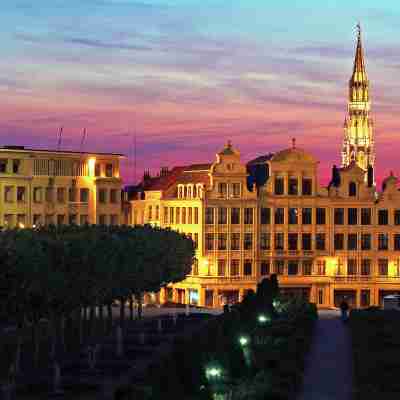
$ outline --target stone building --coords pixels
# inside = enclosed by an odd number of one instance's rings
[[[31,227],[54,224],[58,225],[67,224],[118,224],[122,223],[121,192],[122,182],[120,177],[119,166],[122,155],[117,154],[85,153],[65,151],[36,150],[25,148],[21,146],[5,146],[0,149],[0,226],[8,228],[19,227]]]
[[[297,147],[294,140],[290,148],[260,157],[246,164],[242,162],[239,151],[229,143],[217,154],[214,163],[175,167],[171,170],[163,168],[156,178],[146,173],[131,202],[129,219],[131,224],[150,224],[170,228],[186,234],[196,242],[196,259],[190,275],[183,281],[161,290],[161,301],[172,301],[214,307],[229,302],[240,301],[247,290],[254,289],[262,278],[276,272],[283,294],[306,296],[320,307],[338,306],[344,295],[353,306],[362,307],[381,304],[384,295],[400,292],[400,193],[397,187],[397,178],[392,175],[384,180],[382,190],[378,192],[375,184],[374,173],[375,159],[369,89],[359,29],[353,72],[349,85],[349,114],[346,119],[341,168],[333,167],[331,183],[323,188],[318,181],[318,160],[311,154]]]

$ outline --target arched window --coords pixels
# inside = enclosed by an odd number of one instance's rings
[[[180,186],[178,188],[178,198],[182,198],[183,196],[183,188],[184,187]]]
[[[188,197],[187,196],[187,186],[184,186],[184,198]]]
[[[192,189],[191,185],[188,185],[187,188],[187,197],[190,198],[192,197]]]
[[[196,198],[197,196],[197,187],[195,184],[193,187],[193,198]]]
[[[354,182],[350,182],[349,185],[349,196],[356,196],[357,192],[357,190],[356,183]]]

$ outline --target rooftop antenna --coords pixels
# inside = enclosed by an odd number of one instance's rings
[[[63,127],[60,127],[58,135],[57,146],[57,151],[60,151],[62,139]]]

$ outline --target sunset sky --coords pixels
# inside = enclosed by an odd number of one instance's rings
[[[3,0],[0,21],[1,49],[0,91],[2,110],[0,121],[0,145],[14,144],[45,148],[56,148],[58,128],[64,127],[63,149],[79,150],[82,131],[85,127],[89,135],[83,150],[130,153],[135,132],[137,137],[137,180],[148,167],[154,174],[160,167],[212,161],[216,154],[230,138],[246,162],[258,155],[289,147],[292,136],[296,137],[298,146],[315,154],[320,160],[321,181],[326,182],[332,164],[340,162],[340,147],[347,104],[347,83],[351,73],[356,39],[355,23],[361,21],[368,76],[371,82],[372,114],[374,118],[378,181],[392,170],[400,175],[399,153],[400,57],[400,2],[392,0],[371,1],[263,0],[162,0],[156,1],[108,0]],[[125,182],[132,182],[134,175],[127,160],[122,168]]]

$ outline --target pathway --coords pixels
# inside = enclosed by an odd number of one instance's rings
[[[352,397],[352,365],[350,332],[348,326],[342,323],[339,317],[339,312],[335,311],[320,311],[314,338],[309,355],[306,361],[303,389],[299,395],[298,400],[350,400]]]

